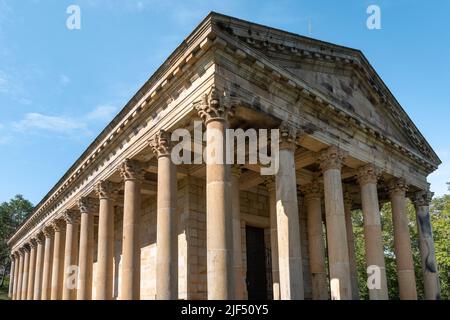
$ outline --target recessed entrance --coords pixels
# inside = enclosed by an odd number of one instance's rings
[[[265,229],[248,226],[246,226],[246,240],[247,272],[246,277],[248,296],[249,300],[267,299],[267,286],[265,253],[264,230]]]

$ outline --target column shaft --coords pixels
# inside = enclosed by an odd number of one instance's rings
[[[51,227],[45,227],[44,232],[45,238],[44,261],[43,269],[42,284],[41,300],[50,300],[51,289],[52,269],[53,247],[53,238],[52,231]]]
[[[406,183],[401,179],[397,179],[390,182],[390,194],[392,211],[394,234],[394,250],[396,258],[397,271],[400,299],[405,300],[416,300],[417,298],[416,284],[413,259],[412,255],[409,230],[409,223],[406,208],[406,202],[405,193],[407,189]]]
[[[17,285],[16,300],[22,300],[22,283],[24,264],[24,254],[23,249],[19,249],[19,265],[17,281]]]
[[[344,194],[344,205],[345,215],[346,229],[348,249],[349,256],[350,276],[351,285],[352,293],[352,300],[359,300],[359,293],[358,280],[356,259],[354,238],[352,220],[352,202],[351,198],[349,194]]]
[[[276,199],[277,221],[278,248],[279,264],[280,292],[280,298],[283,300],[302,300],[304,297],[303,278],[300,234],[299,225],[297,191],[296,180],[295,162],[294,157],[296,132],[291,131],[289,137],[282,139],[279,152],[279,169],[276,175]],[[291,129],[287,129],[281,128],[283,138],[284,131]]]
[[[38,235],[36,239],[37,243],[36,257],[35,276],[34,286],[33,291],[33,300],[41,300],[42,284],[43,273],[44,255],[44,240],[42,235]]]
[[[15,278],[14,271],[15,273],[15,256],[12,255],[11,258],[10,276],[9,280],[8,297],[13,298],[13,286]]]
[[[93,203],[91,199],[84,197],[79,200],[80,215],[81,213],[80,226],[79,261],[77,296],[77,300],[92,300],[93,263],[94,225]]]
[[[138,163],[132,160],[127,160],[122,164],[121,173],[124,179],[124,204],[123,223],[122,256],[121,293],[120,300],[136,300],[140,299],[140,239],[139,235],[141,207],[141,184],[142,174],[141,169]]]
[[[52,225],[54,229],[54,242],[53,255],[52,272],[51,289],[51,293],[50,300],[60,300],[62,297],[62,289],[63,279],[64,271],[63,273],[64,261],[64,251],[65,231],[63,222],[60,220],[56,220]]]
[[[151,147],[158,158],[158,179],[157,202],[157,255],[156,278],[156,298],[159,300],[173,300],[178,298],[178,249],[177,226],[176,222],[177,218],[176,206],[177,196],[177,188],[176,167],[172,161],[170,155],[171,149],[170,134],[161,129],[155,136],[151,143]]]
[[[29,267],[28,283],[27,288],[27,300],[33,300],[34,286],[35,276],[36,258],[36,254],[37,244],[35,239],[31,239],[31,244],[30,258]]]
[[[64,269],[63,267],[64,275],[63,283],[62,300],[75,300],[77,291],[76,289],[77,281],[76,277],[77,275],[77,270],[74,268],[78,268],[77,264],[78,260],[78,253],[79,231],[79,224],[80,220],[78,212],[72,211],[68,211],[64,213],[64,218],[66,222],[66,234],[64,256]]]
[[[440,287],[437,264],[436,261],[432,227],[430,219],[429,207],[429,203],[431,200],[433,194],[428,191],[420,191],[415,194],[414,202],[416,211],[416,215],[418,230],[419,244],[419,248],[421,256],[421,261],[424,283],[425,299],[430,300],[440,300]]]
[[[330,275],[331,300],[352,300],[349,259],[343,198],[342,184],[341,179],[341,168],[345,153],[341,150],[335,147],[330,147],[321,154],[320,158],[321,162],[320,164],[323,172],[324,192],[326,217],[327,233],[328,254]]]
[[[272,277],[273,300],[280,300],[280,290],[279,267],[278,244],[277,221],[276,196],[276,188],[275,181],[272,177],[266,179],[266,185],[268,192],[269,220],[270,218],[270,237],[271,255]]]
[[[327,276],[325,261],[325,253],[322,218],[322,205],[321,201],[322,191],[317,181],[313,183],[305,187],[305,202],[307,214],[308,244],[310,269],[311,275],[313,300],[325,300],[329,299]]]
[[[99,197],[99,216],[98,239],[97,261],[96,278],[96,300],[113,300],[113,267],[114,245],[114,210],[112,194],[112,184],[108,181],[100,181],[96,187],[96,191]]]
[[[30,251],[30,247],[29,249],[28,244],[24,252],[24,257],[23,272],[22,279],[21,296],[21,300],[26,300],[27,298],[28,279],[29,269]]]
[[[15,257],[15,266],[13,284],[13,291],[12,300],[18,300],[18,283],[20,263],[20,257],[18,252],[16,250]]]

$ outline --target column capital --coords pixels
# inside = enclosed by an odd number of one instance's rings
[[[30,241],[30,245],[32,248],[36,248],[38,244],[37,240],[36,238],[32,238]]]
[[[128,180],[142,180],[144,175],[144,171],[143,168],[142,163],[136,160],[126,158],[120,166],[119,171],[121,176],[125,181]]]
[[[326,149],[320,152],[318,159],[321,170],[324,171],[331,169],[336,169],[340,170],[342,168],[343,162],[345,158],[348,154],[349,153],[335,146],[331,146]]]
[[[19,256],[22,257],[23,257],[25,252],[25,248],[23,247],[22,247],[17,250],[19,251],[17,251]]]
[[[290,123],[286,121],[284,121],[280,124],[279,128],[280,132],[280,149],[290,149],[294,151],[296,150],[298,135],[299,137],[301,131],[294,126]]]
[[[171,134],[168,132],[162,129],[160,129],[149,142],[150,147],[157,157],[170,156],[171,151],[172,149]]]
[[[54,229],[49,225],[47,225],[43,227],[42,232],[44,234],[45,238],[49,238],[52,237]]]
[[[30,243],[28,242],[24,244],[22,248],[25,254],[25,252],[30,252]]]
[[[389,181],[387,186],[389,191],[390,196],[391,195],[398,194],[405,195],[408,189],[408,186],[405,179],[403,178],[394,178]]]
[[[234,108],[227,100],[223,92],[221,92],[214,84],[208,93],[203,95],[202,99],[200,101],[194,102],[194,108],[198,113],[199,116],[206,124],[211,121],[228,121],[229,116],[234,116]]]
[[[321,199],[323,192],[323,187],[319,182],[319,181],[315,179],[310,183],[301,187],[302,192],[304,193],[305,197],[306,200],[311,199]]]
[[[55,234],[56,232],[60,232],[65,229],[65,224],[63,219],[58,219],[60,218],[53,220],[50,224],[50,225],[54,230]]]
[[[89,197],[81,197],[78,201],[78,206],[81,213],[93,213],[97,208],[97,203],[93,198]]]
[[[428,191],[430,190],[421,190],[414,193],[412,199],[413,202],[416,207],[421,206],[429,206],[431,200],[434,194],[435,193]]]
[[[79,224],[80,222],[80,215],[79,211],[76,210],[66,209],[63,214],[63,218],[67,225],[68,224]]]
[[[376,184],[381,173],[381,171],[376,167],[372,164],[368,164],[358,168],[357,173],[357,178],[358,182],[361,186],[367,184]]]
[[[99,199],[109,199],[113,200],[116,198],[118,190],[120,189],[120,185],[107,180],[101,180],[96,183],[96,184],[94,188],[95,193],[98,195]]]
[[[37,233],[34,237],[35,242],[36,240],[37,245],[43,244],[45,239],[45,237],[42,232]]]

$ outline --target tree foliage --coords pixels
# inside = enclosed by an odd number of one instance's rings
[[[6,268],[9,264],[10,260],[10,248],[8,248],[7,243],[8,239],[12,236],[13,233],[32,211],[33,210],[33,206],[31,202],[27,200],[21,195],[17,195],[8,202],[4,202],[0,204],[0,265],[2,269]]]

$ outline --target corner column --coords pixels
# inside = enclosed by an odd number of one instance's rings
[[[9,285],[8,292],[8,297],[13,298],[13,290],[15,278],[15,261],[16,259],[14,254],[11,254],[10,258],[11,262],[10,273]]]
[[[400,299],[403,300],[416,300],[417,298],[416,284],[413,259],[412,255],[409,230],[409,223],[406,208],[406,199],[405,195],[407,190],[407,186],[404,179],[394,179],[389,183],[389,187],[392,211],[394,234],[394,250],[396,258],[397,271]]]
[[[312,285],[312,295],[313,300],[327,300],[329,299],[327,275],[325,260],[325,253],[322,218],[322,205],[321,201],[322,195],[322,188],[316,179],[312,183],[302,188],[304,195],[307,214],[308,243],[310,268]]]
[[[332,146],[322,152],[319,157],[320,167],[323,173],[324,191],[326,218],[328,252],[330,276],[331,300],[352,300],[349,259],[343,198],[342,182],[341,179],[341,169],[346,153],[342,150],[336,147]]]
[[[37,240],[34,238],[30,240],[30,251],[29,272],[28,278],[27,293],[27,300],[33,300],[34,286],[35,277],[36,259]]]
[[[35,278],[33,292],[33,300],[41,300],[42,284],[43,273],[44,255],[44,243],[45,239],[42,233],[39,233],[35,238],[37,244],[36,257],[35,274]]]
[[[365,246],[366,263],[367,269],[371,266],[376,266],[379,271],[379,288],[374,284],[369,289],[369,298],[372,300],[388,300],[388,292],[383,245],[382,239],[381,222],[377,189],[377,182],[379,174],[374,166],[370,164],[359,168],[357,176],[361,191],[362,209],[363,213]]]
[[[66,234],[64,254],[64,274],[62,296],[63,300],[76,300],[76,291],[77,281],[76,277],[77,273],[76,268],[78,268],[77,262],[78,260],[78,250],[79,232],[80,216],[79,212],[72,210],[68,210],[64,213],[63,217],[66,223]]]
[[[53,230],[50,226],[46,226],[43,231],[45,238],[44,257],[43,272],[42,279],[42,283],[41,300],[50,300],[51,290],[52,269],[53,247]]]
[[[79,263],[77,293],[77,300],[92,300],[92,285],[93,269],[94,223],[94,216],[95,204],[92,198],[83,197],[79,200],[78,204],[81,216],[80,229],[79,257],[78,259]]]
[[[178,298],[178,252],[176,200],[177,202],[177,186],[176,167],[171,158],[171,144],[170,133],[160,130],[149,144],[157,157],[158,161],[157,210],[157,250],[156,283],[156,299],[161,300],[174,300]]]
[[[121,293],[120,300],[140,300],[140,237],[139,235],[141,207],[141,182],[143,178],[143,172],[141,164],[134,160],[126,159],[120,167],[120,171],[121,175],[124,180],[124,202],[123,223],[122,256]]]
[[[95,191],[99,198],[99,215],[98,238],[97,263],[96,274],[96,300],[113,300],[113,273],[114,241],[114,205],[115,194],[118,189],[117,185],[109,181],[99,181],[95,187]]]
[[[207,189],[206,193],[207,247],[207,279],[208,299],[217,300],[227,300],[234,299],[233,251],[231,193],[231,171],[230,165],[226,163],[226,130],[228,126],[228,117],[233,108],[224,102],[223,97],[217,89],[213,86],[208,94],[204,96],[202,100],[193,105],[206,125],[206,177]]]
[[[418,230],[419,246],[421,257],[421,261],[424,283],[425,299],[430,300],[440,300],[440,287],[437,264],[436,261],[432,227],[430,219],[429,206],[433,194],[427,190],[423,190],[416,193],[415,192],[413,201],[415,206]]]
[[[304,300],[302,260],[301,255],[301,246],[299,226],[297,191],[295,161],[295,156],[297,133],[297,129],[286,123],[283,123],[280,128],[279,165],[279,169],[276,175],[276,200],[277,222],[278,247],[279,265],[280,289],[280,299],[285,300]]]
[[[351,196],[349,192],[344,192],[344,204],[346,227],[347,241],[349,257],[350,277],[352,293],[352,300],[359,300],[359,293],[358,280],[356,259],[354,237],[353,231],[352,216],[352,200]]]

